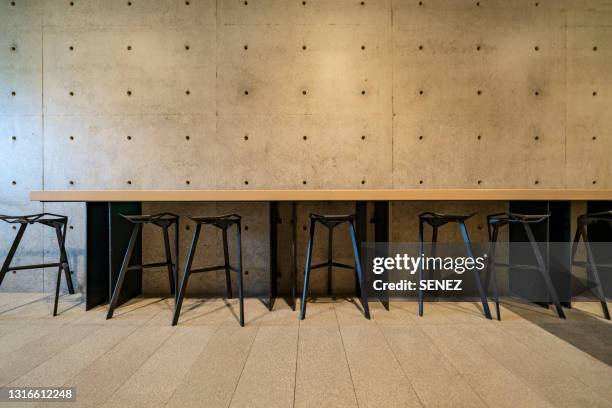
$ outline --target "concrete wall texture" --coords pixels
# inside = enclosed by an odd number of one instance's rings
[[[364,0],[107,0],[1,0],[0,9],[0,213],[23,214],[50,210],[70,216],[68,247],[72,265],[84,285],[84,205],[30,203],[28,193],[33,189],[440,188],[447,187],[612,188],[612,2],[608,0]],[[264,292],[267,284],[267,210],[265,205],[228,204],[146,205],[144,210],[172,209],[182,214],[240,211],[252,228],[245,252],[246,286],[250,293]],[[15,262],[36,262],[56,256],[52,232],[33,227]],[[28,271],[6,277],[1,290],[51,291],[55,271]],[[415,240],[414,218],[424,204],[393,204],[393,238]],[[427,209],[445,208],[480,211],[473,227],[482,226],[487,211],[505,207],[503,203],[429,203]],[[165,291],[164,271],[145,273],[146,291]],[[197,290],[222,293],[222,274],[192,285]],[[145,259],[161,255],[162,246],[146,231]],[[0,256],[5,254],[14,233],[8,225],[0,225]],[[220,255],[217,236],[210,237],[207,262]],[[300,221],[306,218],[310,204],[300,206]],[[323,209],[346,209],[350,204],[337,203]],[[349,275],[338,284],[352,288]],[[191,234],[182,232],[184,248]],[[306,232],[300,229],[300,242],[304,244]]]

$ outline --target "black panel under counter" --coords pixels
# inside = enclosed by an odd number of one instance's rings
[[[140,202],[87,202],[87,269],[86,306],[87,310],[109,301],[112,289],[116,282],[123,258],[131,234],[131,224],[120,215],[137,215],[142,213],[142,206]],[[128,272],[124,282],[124,287],[118,301],[118,306],[142,293],[142,269],[135,269]],[[132,264],[142,264],[142,238],[140,232],[132,257]]]

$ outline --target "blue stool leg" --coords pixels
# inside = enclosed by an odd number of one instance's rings
[[[230,270],[229,254],[228,243],[227,226],[223,226],[222,231],[223,248],[224,254],[224,262],[226,278],[226,284],[227,298],[232,300],[232,288]]]
[[[64,272],[67,283],[68,290],[70,294],[75,294],[75,291],[73,283],[70,269],[65,245],[67,229],[68,220],[66,217],[66,221],[63,226],[59,231],[61,234],[61,239],[63,243],[61,247],[61,257],[60,261],[64,266]],[[60,239],[58,234],[56,233],[58,236],[58,240]]]
[[[173,266],[172,261],[172,256],[170,246],[169,235],[168,230],[169,226],[165,225],[162,228],[163,232],[164,244],[168,274],[170,291],[176,298],[176,285],[175,287],[176,279],[176,272]]]
[[[473,269],[474,277],[481,301],[485,317],[488,319],[492,319],[488,303],[482,284],[479,273],[476,269]],[[467,229],[464,222],[460,222],[459,225],[460,229],[467,252],[469,257],[474,258],[473,252]]]
[[[198,223],[194,232],[193,239],[189,250],[188,257],[186,262],[180,289],[179,289],[172,322],[172,326],[177,325],[179,318],[182,305],[189,277],[191,272],[191,268],[197,245],[200,233],[201,228],[201,224]]]
[[[490,239],[490,248],[487,267],[487,277],[485,280],[485,287],[489,288],[488,287],[489,283],[489,275],[492,280],[494,300],[495,300],[496,312],[497,321],[501,321],[500,307],[499,302],[499,297],[497,283],[497,273],[495,264],[496,252],[496,244],[498,236],[499,228],[496,224],[495,226],[494,224]]]
[[[53,316],[57,316],[58,303],[62,273],[65,269],[65,263],[68,261],[65,258],[65,229],[62,233],[62,226],[56,224],[54,228],[55,228],[59,247],[59,251],[60,257],[58,270],[57,275],[55,293],[54,303]],[[69,281],[72,284],[71,280],[67,279],[67,285]]]
[[[360,288],[362,305],[364,309],[364,314],[367,319],[370,319],[369,304],[368,306],[367,287],[366,278],[362,270],[359,252],[357,244],[356,234],[354,224],[353,226],[353,221],[349,221],[349,227],[355,261],[355,266],[359,280],[359,284]]]
[[[20,227],[15,238],[11,247],[0,270],[0,286],[2,282],[6,273],[10,270],[10,265],[18,247],[27,227],[28,223],[21,223]]]
[[[559,301],[558,297],[542,255],[538,247],[533,233],[529,224],[523,222],[523,225],[531,247],[536,259],[538,266],[548,290],[549,294],[556,309],[557,313],[560,318],[565,318],[565,315]]]
[[[424,293],[421,289],[420,285],[423,278],[423,267],[422,262],[419,263],[418,276],[418,315],[423,317],[423,309]],[[419,256],[424,256],[424,225],[422,220],[420,218],[419,223]]]
[[[138,236],[141,226],[141,224],[134,224],[132,232],[124,258],[121,267],[113,293],[106,318],[108,319],[112,318],[115,309],[122,289],[123,284],[129,265],[132,255]]]
[[[600,301],[605,319],[610,320],[610,314],[607,305],[607,303],[600,279],[598,270],[592,250],[590,244],[588,240],[586,229],[583,224],[579,228],[583,236],[587,254],[588,260],[587,274],[589,271],[593,278],[596,288],[597,295]]]
[[[313,243],[315,228],[315,220],[311,219],[310,226],[308,246],[306,260],[305,273],[304,278],[302,299],[301,300],[301,305],[300,318],[302,321],[305,317],[306,311],[306,302],[308,294],[308,288],[311,262]]]
[[[328,226],[328,256],[327,279],[327,295],[331,297],[332,291],[332,273],[333,251],[333,234],[334,226]]]

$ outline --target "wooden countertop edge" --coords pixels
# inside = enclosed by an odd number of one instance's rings
[[[125,202],[138,201],[174,202],[185,201],[300,201],[402,201],[456,200],[460,201],[483,200],[612,200],[612,190],[608,189],[420,189],[366,189],[344,190],[37,190],[30,193],[30,201],[57,202],[98,202],[121,201]]]

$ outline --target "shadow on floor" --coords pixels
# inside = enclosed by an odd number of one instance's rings
[[[548,309],[542,307],[541,311],[534,311],[533,306],[514,303],[505,303],[504,307],[546,331],[606,364],[612,366],[612,323],[587,312],[575,308],[567,310],[567,320],[557,318],[552,307]]]

